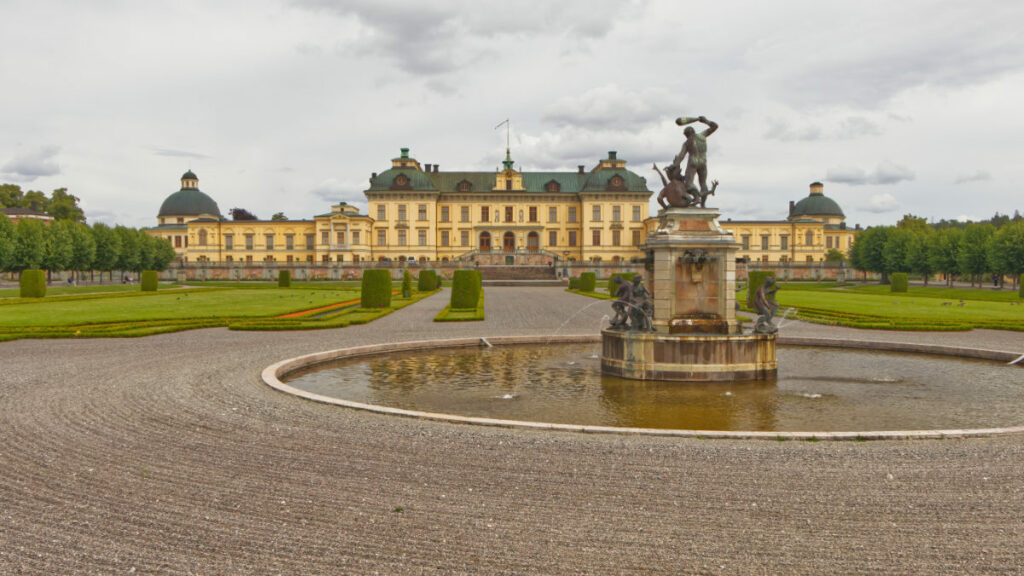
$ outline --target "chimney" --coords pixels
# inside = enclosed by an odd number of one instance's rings
[[[585,168],[585,166],[583,165],[578,165],[578,173],[580,174],[584,174]]]
[[[433,167],[433,172],[438,174],[439,166],[438,164],[434,164]]]
[[[400,149],[401,153],[401,158],[408,158],[409,149],[410,148],[404,147]]]
[[[609,151],[608,154],[608,159],[612,161],[616,160],[617,158],[617,151]]]

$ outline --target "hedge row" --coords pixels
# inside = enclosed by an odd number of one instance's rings
[[[278,280],[278,287],[287,288],[291,286],[291,274],[289,270],[280,270]]]
[[[459,309],[476,308],[480,295],[482,284],[482,277],[480,272],[476,270],[456,270],[453,275],[452,284],[452,291],[450,305],[452,309]]]
[[[891,274],[890,279],[890,284],[891,292],[898,293],[906,293],[908,290],[908,273],[896,272]]]
[[[23,298],[40,298],[45,297],[46,291],[46,275],[45,271],[36,269],[26,269],[21,272],[20,283],[20,296]]]
[[[361,286],[361,307],[366,308],[385,308],[391,306],[391,276],[389,270],[379,270],[375,269],[364,271]]]
[[[579,290],[589,292],[595,291],[596,287],[596,274],[593,272],[585,272],[580,275],[579,286]]]
[[[153,270],[146,270],[141,272],[141,278],[140,287],[143,292],[157,291],[158,283],[159,280],[157,271]]]
[[[753,301],[758,289],[763,285],[768,277],[774,277],[775,273],[771,271],[749,271],[748,275],[747,292],[746,307],[753,310],[754,306]]]

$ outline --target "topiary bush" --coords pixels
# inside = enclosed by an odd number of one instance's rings
[[[618,288],[617,284],[615,282],[615,277],[620,277],[627,282],[631,282],[636,274],[635,272],[625,272],[621,273],[613,274],[608,280],[608,294],[615,295]]]
[[[40,298],[45,297],[46,291],[46,280],[45,271],[34,269],[26,269],[21,272],[20,281],[20,296],[24,298]]]
[[[890,281],[891,292],[895,293],[899,292],[904,293],[908,291],[908,273],[896,272],[891,274]]]
[[[144,270],[141,274],[141,291],[157,291],[158,285],[158,272],[154,270]]]
[[[410,296],[412,288],[412,278],[411,274],[408,270],[404,270],[403,273],[401,288],[401,293],[404,298],[408,298]]]
[[[479,298],[482,279],[479,271],[475,270],[456,270],[453,275],[452,291],[450,305],[452,309],[463,309],[476,308]]]
[[[570,290],[574,290],[578,289],[579,284],[579,280],[578,277],[569,277],[568,287]]]
[[[291,275],[289,270],[280,270],[278,277],[278,287],[283,288],[289,288],[291,283]]]
[[[775,273],[772,271],[748,271],[747,294],[746,307],[750,309],[754,308],[753,301],[755,294],[762,284],[763,285],[768,277],[774,277]]]
[[[578,290],[588,292],[593,292],[596,287],[596,274],[592,272],[583,272],[580,277]]]
[[[374,269],[364,271],[361,286],[361,307],[366,308],[385,308],[391,306],[391,276],[389,270],[380,270]]]
[[[436,284],[437,273],[433,270],[426,270],[421,271],[417,279],[417,290],[422,292],[435,290]]]

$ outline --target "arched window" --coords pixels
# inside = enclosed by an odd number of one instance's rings
[[[528,233],[527,240],[527,249],[530,251],[535,251],[539,250],[539,236],[537,232],[532,231]]]
[[[511,252],[515,250],[515,234],[510,231],[503,234],[502,248],[504,251]]]
[[[483,231],[479,236],[479,250],[482,252],[487,252],[491,250],[491,236],[489,232]]]

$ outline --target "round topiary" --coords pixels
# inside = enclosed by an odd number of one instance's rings
[[[289,270],[280,270],[278,277],[278,287],[285,288],[289,288],[291,283],[291,275]]]
[[[755,294],[762,284],[763,285],[768,277],[774,277],[775,273],[772,271],[748,271],[747,294],[746,307],[750,309],[754,308],[753,301]]]
[[[141,272],[141,291],[157,291],[159,278],[158,276],[158,272],[154,270],[146,270]]]
[[[579,291],[594,292],[596,287],[596,274],[593,272],[585,272],[581,274],[579,284]]]
[[[24,298],[40,298],[45,297],[46,291],[46,278],[45,271],[34,269],[26,269],[21,272],[20,281],[20,296]]]
[[[891,274],[890,279],[891,292],[896,293],[904,293],[908,291],[908,273],[896,272]]]
[[[361,306],[364,308],[385,308],[390,306],[391,302],[391,279],[390,270],[380,270],[374,269],[364,271],[362,278],[361,289]]]
[[[475,309],[478,303],[481,285],[481,277],[479,272],[475,270],[456,270],[453,275],[452,288],[450,307],[453,309]]]

